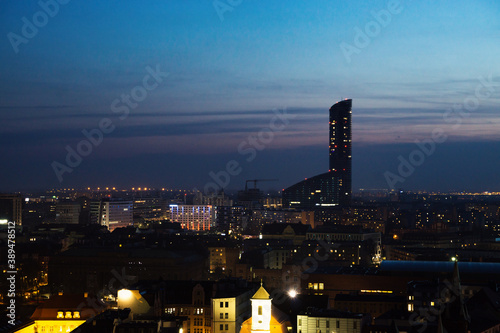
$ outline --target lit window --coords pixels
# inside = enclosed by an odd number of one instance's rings
[[[262,315],[262,306],[258,306],[258,315]]]
[[[80,319],[80,313],[78,312],[74,312],[73,317],[74,318],[78,319],[79,317]]]
[[[58,311],[57,316],[57,318],[64,318],[64,313],[62,311]]]
[[[319,283],[319,290],[323,290],[324,288],[324,283]]]

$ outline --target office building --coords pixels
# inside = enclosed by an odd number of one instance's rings
[[[104,199],[92,202],[90,206],[90,217],[91,223],[96,223],[108,227],[109,231],[112,231],[117,228],[133,225],[133,201],[129,201],[118,199]]]
[[[202,206],[194,205],[183,205],[171,204],[170,207],[170,212],[171,222],[180,223],[182,228],[193,231],[208,231],[213,225],[213,210],[211,205]]]
[[[81,208],[81,204],[78,202],[63,202],[65,201],[56,203],[56,223],[67,224],[78,224],[80,219]]]
[[[287,208],[308,209],[321,209],[327,207],[342,207],[349,206],[351,201],[352,185],[352,138],[351,129],[352,99],[347,99],[334,104],[330,109],[329,134],[329,168],[328,172],[306,179],[284,190],[282,195],[283,199],[283,207]]]
[[[352,99],[346,99],[333,105],[330,109],[329,134],[330,141],[329,146],[329,172],[333,173],[338,180],[339,188],[339,205],[346,206],[350,205],[352,188],[352,126],[351,121],[352,107]]]
[[[0,194],[0,220],[5,220],[8,222],[14,222],[18,225],[22,225],[22,198],[20,195],[12,194]]]

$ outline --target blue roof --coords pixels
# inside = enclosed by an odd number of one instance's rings
[[[385,260],[380,265],[380,271],[424,272],[447,272],[452,273],[454,268],[454,262],[450,261],[403,261]],[[458,267],[460,274],[500,274],[500,263],[480,262],[458,262]]]

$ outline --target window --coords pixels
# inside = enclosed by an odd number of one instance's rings
[[[262,315],[262,306],[258,306],[258,315]]]
[[[353,329],[357,329],[357,323],[355,320],[353,323]]]
[[[228,328],[228,324],[225,324],[225,329],[227,332]]]
[[[223,302],[220,302],[220,306],[222,309],[223,306]]]
[[[302,324],[302,319],[299,319],[298,321],[298,325],[301,326]]]
[[[223,313],[220,313],[220,319],[223,319]]]
[[[225,313],[225,319],[228,319],[228,313]]]
[[[74,312],[73,314],[73,318],[77,319],[80,318],[80,313],[78,312]]]
[[[220,324],[220,330],[222,331],[224,329],[224,325],[222,324]]]
[[[329,328],[330,327],[329,323],[330,325],[330,321],[328,320],[326,320],[326,328]]]
[[[64,316],[63,311],[58,311],[57,314],[57,318],[64,318]]]
[[[228,302],[225,302],[225,307],[228,308],[229,307]]]
[[[324,290],[324,283],[319,283],[319,290]]]
[[[340,328],[340,322],[338,319],[336,322],[336,328]]]
[[[320,324],[320,320],[318,318],[316,321],[316,327],[318,328]]]

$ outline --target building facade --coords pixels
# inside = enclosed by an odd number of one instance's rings
[[[255,290],[255,289],[245,291],[243,290],[224,291],[226,290],[219,291],[212,300],[212,322],[213,324],[212,333],[239,333],[243,320],[250,312],[251,308],[249,299]]]
[[[171,222],[180,223],[182,228],[185,229],[195,231],[208,231],[213,225],[213,207],[210,205],[203,206],[195,205],[181,205],[172,204],[170,207],[170,214]]]
[[[0,194],[0,220],[5,220],[9,222],[14,222],[18,225],[22,225],[22,196],[15,194]]]
[[[90,206],[90,219],[91,223],[96,223],[107,227],[111,231],[117,228],[133,225],[133,201],[127,201],[119,199],[103,199],[101,200],[92,202]]]
[[[317,310],[311,309],[311,311],[299,314],[297,317],[297,333],[318,333],[322,332],[327,333],[333,332],[336,333],[361,333],[363,327],[367,322],[363,315],[354,313],[331,310]]]
[[[56,223],[69,224],[78,224],[80,219],[81,207],[80,202],[58,202],[56,205]]]

